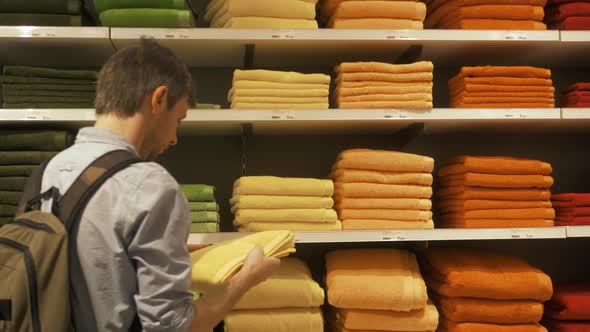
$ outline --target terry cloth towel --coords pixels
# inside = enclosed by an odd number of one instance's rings
[[[583,217],[590,216],[590,207],[565,208],[556,208],[556,213],[558,218],[568,218]]]
[[[447,321],[443,320],[437,331],[442,332],[471,332],[475,331],[480,332],[547,332],[546,328],[538,324],[517,324],[509,325],[495,324],[473,323],[454,323]]]
[[[94,100],[95,96],[95,92],[91,91],[63,91],[41,90],[36,91],[18,90],[11,90],[3,88],[2,91],[2,95],[6,97],[37,97],[37,100],[43,100],[38,97],[53,97],[52,100],[55,100],[55,97],[59,97],[63,100],[64,99],[70,99],[65,97],[75,97],[74,100],[78,100],[83,99],[88,101],[90,100]]]
[[[336,88],[335,93],[336,98],[339,99],[346,97],[369,95],[396,95],[410,93],[432,93],[432,83],[397,83],[399,84],[392,83],[391,85],[379,86],[374,86],[346,87],[341,84]]]
[[[47,109],[56,108],[70,108],[89,109],[94,107],[93,102],[75,102],[71,103],[67,102],[56,102],[58,103],[50,102],[30,102],[14,103],[10,103],[4,102],[2,106],[6,109],[36,109],[43,108]]]
[[[476,93],[528,93],[532,92],[541,93],[554,95],[555,89],[554,87],[546,86],[529,86],[507,85],[494,85],[478,84],[466,83],[462,82],[450,87],[450,92],[451,96],[457,95],[463,92]]]
[[[413,93],[411,94],[374,94],[370,95],[356,96],[342,97],[337,99],[337,104],[341,104],[359,102],[400,102],[417,101],[421,101],[432,102],[432,95],[428,93]]]
[[[22,151],[30,150],[37,151],[57,151],[62,150],[71,145],[73,141],[73,137],[70,133],[63,131],[0,131],[0,150],[7,151],[7,150]]]
[[[582,17],[590,17],[590,3],[579,1],[573,1],[569,3],[565,3],[558,5],[547,7],[546,19],[546,23],[550,24],[562,21],[569,17],[573,17],[577,16]]]
[[[541,271],[531,266],[523,260],[509,254],[476,249],[442,248],[428,248],[421,257],[421,266],[430,288],[439,294],[449,297],[466,297],[505,300],[532,300],[544,302],[551,298],[553,289],[550,277]]]
[[[284,98],[286,102],[292,102],[291,100],[296,98],[304,101],[309,100],[313,101],[315,99],[309,99],[312,98],[328,97],[329,93],[329,89],[321,85],[321,88],[309,89],[295,89],[291,90],[263,89],[237,88],[232,88],[228,94],[228,101],[233,102],[236,98],[243,97],[267,97]]]
[[[2,25],[11,26],[82,26],[82,17],[80,16],[49,14],[15,13],[0,13],[0,21]]]
[[[423,2],[407,1],[344,1],[339,5],[331,16],[334,19],[374,18],[409,19],[407,20],[422,21],[426,18],[426,6]]]
[[[92,80],[70,79],[53,78],[37,77],[31,77],[9,76],[4,75],[0,77],[0,83],[21,84],[38,84],[59,86],[64,85],[68,86],[73,85],[89,86],[95,88],[96,81]]]
[[[434,223],[432,220],[422,221],[413,221],[395,220],[359,219],[348,219],[342,221],[342,230],[387,230],[410,229],[434,229]]]
[[[554,100],[554,93],[548,92],[465,92],[463,91],[455,94],[451,92],[453,98],[479,98],[477,99],[485,98],[498,97],[499,99],[510,98],[528,98],[549,99]]]
[[[39,166],[37,165],[10,165],[6,166],[4,165],[0,165],[0,177],[24,176],[30,176],[34,170]]]
[[[543,23],[535,21],[513,20],[482,19],[461,19],[463,20],[452,21],[444,23],[439,28],[448,29],[482,30],[546,30],[547,26]]]
[[[345,328],[350,330],[373,331],[436,331],[439,320],[439,315],[435,306],[429,303],[423,309],[406,312],[400,312],[385,310],[370,310],[338,309],[336,315],[338,324]]]
[[[517,300],[512,300],[508,301],[468,298],[435,297],[433,301],[436,303],[441,315],[447,320],[458,323],[466,322],[500,324],[532,324],[537,323],[542,319],[544,307],[543,303],[535,301]]]
[[[429,173],[407,173],[397,172],[373,171],[339,168],[341,169],[334,169],[330,177],[336,182],[347,183],[370,183],[393,184],[404,184],[430,186],[433,182],[433,176]]]
[[[199,292],[206,293],[210,291],[213,287],[221,285],[234,275],[242,266],[246,257],[252,250],[258,246],[263,247],[265,256],[281,258],[295,252],[293,234],[288,231],[275,231],[271,232],[262,232],[246,236],[239,239],[222,242],[191,253],[192,271],[192,289]]]
[[[69,98],[50,96],[3,96],[3,101],[7,103],[58,103],[67,100],[67,102],[76,103],[86,103],[90,104],[93,103],[94,99],[90,97],[67,97]]]
[[[487,108],[554,108],[556,104],[552,103],[478,103],[474,104],[462,103],[457,103],[449,105],[454,108],[480,108],[478,109]]]
[[[518,5],[501,5],[490,4],[483,5],[459,7],[451,8],[453,7],[444,6],[430,16],[425,23],[426,27],[431,28],[435,28],[448,22],[467,19],[485,19],[508,20],[542,21],[544,17],[544,8],[540,6]]]
[[[22,66],[3,66],[3,75],[11,76],[30,77],[59,78],[63,79],[96,80],[98,75],[97,71],[81,70],[61,70],[50,68]]]
[[[492,174],[470,173],[459,174],[439,177],[441,183],[448,186],[455,186],[459,185],[480,187],[497,188],[539,188],[544,189],[549,188],[553,185],[554,181],[551,176],[535,175],[500,175]]]
[[[328,302],[337,308],[356,309],[408,311],[424,309],[427,303],[426,287],[421,275],[414,253],[397,249],[351,249],[330,252],[326,256],[327,275],[326,279]]]
[[[203,223],[214,222],[218,223],[220,221],[220,217],[218,212],[210,211],[194,211],[190,213],[192,223]]]
[[[315,19],[316,14],[315,7],[315,3],[311,2],[296,0],[284,0],[280,2],[268,2],[257,0],[258,1],[228,0],[214,0],[208,4],[205,14],[204,19],[209,22],[214,21],[218,21],[222,22],[232,17],[269,17],[280,18],[303,19]]]
[[[497,189],[460,186],[456,186],[454,187],[447,187],[437,190],[437,196],[445,199],[466,200],[472,199],[485,200],[504,200],[527,201],[548,201],[551,196],[550,190],[534,189]]]
[[[190,232],[193,233],[215,233],[219,232],[219,224],[215,222],[207,222],[205,223],[191,223],[190,228]]]
[[[565,194],[555,194],[551,196],[551,201],[552,199],[554,205],[558,207],[572,207],[570,208],[579,207],[590,207],[590,194],[576,193],[567,193]]]
[[[329,197],[301,196],[285,196],[251,195],[237,195],[230,199],[231,208],[233,213],[240,209],[320,209],[329,209],[333,207],[334,203],[333,199]]]
[[[96,88],[95,84],[42,84],[31,83],[33,84],[3,83],[2,86],[2,91],[6,94],[21,92],[42,93],[52,93],[57,92],[68,91],[75,92],[73,91],[86,92],[95,92]]]
[[[567,285],[556,285],[552,299],[545,304],[545,313],[547,317],[558,320],[583,320],[590,321],[590,284],[571,284]]]
[[[428,10],[429,15],[444,5],[447,6],[454,6],[458,7],[467,6],[483,5],[490,4],[490,0],[427,0]],[[547,0],[494,0],[493,3],[500,5],[528,5],[545,7]]]
[[[441,216],[441,219],[451,221],[455,220],[476,219],[551,219],[555,218],[555,211],[551,208],[548,209],[544,208],[530,208],[528,209],[501,209],[481,210],[459,211],[455,213],[447,214]]]
[[[140,27],[163,28],[188,28],[196,26],[196,21],[191,11],[184,10],[153,8],[125,8],[123,9],[110,9],[105,11],[100,14],[100,20],[103,26],[114,27]]]
[[[340,197],[357,198],[418,198],[429,199],[432,195],[432,187],[428,186],[395,185],[364,183],[335,183],[336,200],[340,200]]]
[[[341,109],[356,109],[360,110],[365,109],[430,109],[433,107],[433,103],[430,101],[370,101],[368,102],[342,102],[337,106]]]
[[[0,165],[29,165],[34,164],[38,165],[46,160],[51,158],[59,152],[37,151],[2,151],[0,154]]]
[[[590,17],[583,17],[578,16],[574,17],[569,17],[562,21],[558,23],[551,25],[550,28],[556,30],[590,30]]]
[[[11,13],[32,13],[55,14],[79,14],[81,5],[80,1],[76,0],[56,0],[34,1],[10,0],[3,0],[0,4],[0,12]]]
[[[490,86],[527,86],[544,87],[551,88],[553,83],[551,79],[530,77],[496,77],[492,76],[482,77],[455,76],[449,80],[449,86],[456,89],[463,84],[474,84]]]
[[[20,199],[22,195],[22,192],[6,191],[0,191],[0,204],[17,205],[19,204]]]
[[[394,29],[423,30],[423,23],[419,21],[400,19],[374,18],[366,18],[362,19],[335,19],[329,22],[329,28],[336,29]]]
[[[455,97],[451,104],[508,104],[512,103],[517,104],[539,104],[554,105],[555,103],[554,98],[522,97],[473,97],[466,95],[460,95]]]
[[[342,209],[337,213],[341,220],[356,219],[388,220],[411,221],[427,221],[432,219],[432,212],[428,211],[412,210],[401,210],[379,209]]]
[[[376,81],[397,83],[410,82],[431,82],[433,79],[433,75],[432,71],[428,72],[420,72],[408,73],[392,74],[388,73],[368,72],[355,72],[351,73],[343,72],[339,73],[336,79],[337,83],[344,82],[369,81]]]
[[[322,110],[329,109],[329,105],[328,102],[324,103],[313,103],[291,104],[265,103],[250,103],[238,102],[231,104],[231,108],[236,110],[243,109],[241,110],[252,109],[269,109],[273,110],[280,109],[306,110]]]
[[[432,201],[429,199],[392,199],[388,198],[382,199],[360,198],[355,198],[337,197],[335,205],[336,209],[382,209],[405,210],[418,210],[429,211],[432,207]]]
[[[590,225],[590,217],[575,217],[577,218],[562,220],[558,218],[555,221],[555,225],[558,226],[586,226]]]
[[[219,211],[219,207],[217,203],[213,202],[189,202],[189,207],[190,211],[196,212],[199,211]]]
[[[398,172],[419,172],[432,173],[434,166],[434,159],[429,157],[394,151],[360,149],[353,149],[341,151],[337,157],[335,169],[353,169]]]
[[[334,185],[331,180],[327,180],[307,178],[286,178],[267,176],[249,176],[242,177],[235,181],[233,185],[233,196],[242,195],[265,195],[288,196],[314,196],[329,197],[333,195],[334,191]]]
[[[109,9],[124,8],[154,8],[181,9],[188,9],[187,5],[185,0],[118,0],[94,0],[95,9],[99,13]]]
[[[442,228],[524,228],[553,227],[557,224],[551,219],[543,220],[545,219],[452,219],[440,218],[437,222],[437,227]]]
[[[318,29],[318,24],[316,20],[300,19],[285,19],[277,18],[255,17],[233,17],[226,21],[222,28],[245,29]]]
[[[233,82],[240,81],[260,81],[282,83],[312,84],[330,85],[330,76],[323,74],[305,74],[294,72],[275,71],[265,70],[240,70],[238,69],[234,71]]]
[[[201,103],[197,103],[196,108],[197,109],[211,110],[214,109],[221,109],[221,107],[219,104]]]
[[[283,258],[280,267],[265,281],[251,289],[241,298],[234,308],[234,310],[238,310],[290,308],[306,308],[319,307],[324,304],[324,290],[312,278],[309,268],[305,262],[296,258]]]
[[[432,62],[428,61],[419,62],[408,64],[393,64],[378,62],[345,62],[336,67],[336,72],[347,73],[365,72],[386,73],[394,74],[411,73],[433,71],[434,67]],[[353,2],[345,2],[349,4]],[[399,2],[391,2],[395,4]]]
[[[576,83],[562,90],[562,93],[565,94],[572,92],[579,91],[590,91],[590,83]]]
[[[238,80],[233,82],[233,88],[238,89],[242,89],[246,90],[251,89],[274,90],[312,90],[316,89],[321,90],[329,90],[329,84],[301,83],[282,83],[272,82],[260,81]]]
[[[468,77],[506,77],[529,78],[536,78],[551,79],[551,71],[548,69],[534,67],[520,66],[480,66],[478,67],[462,67],[459,74],[456,77],[460,79]]]
[[[16,215],[17,211],[17,206],[15,205],[4,204],[0,204],[0,217],[13,217]]]
[[[449,199],[444,199],[437,202],[438,209],[444,213],[479,210],[510,209],[520,209],[539,208],[550,209],[554,205],[549,201],[520,201],[498,200],[471,200]]]
[[[549,329],[550,332],[586,332],[590,330],[590,323],[586,321],[563,321],[547,319],[542,322],[545,327]]]
[[[448,161],[446,166],[440,169],[438,173],[439,176],[445,176],[470,172],[477,173],[511,175],[529,175],[533,174],[550,175],[553,170],[550,164],[541,161],[517,158],[503,157],[492,157],[458,156]]]
[[[225,332],[240,332],[244,331],[253,332],[266,332],[270,331],[277,332],[300,332],[304,331],[315,332],[324,332],[324,325],[322,311],[318,308],[300,308],[296,309],[276,309],[254,310],[239,310],[230,312],[224,320]]]
[[[238,231],[243,232],[250,232],[273,231],[279,230],[298,231],[337,231],[342,230],[342,226],[341,221],[337,220],[329,223],[320,223],[298,222],[254,222],[242,225],[238,228]]]
[[[304,98],[296,97],[264,97],[242,96],[235,96],[231,100],[232,104],[245,103],[271,104],[313,104],[326,103],[327,99],[326,97],[302,97]]]
[[[19,191],[17,192],[23,191],[24,188],[27,180],[27,177],[0,177],[0,191]]]
[[[235,214],[234,225],[238,226],[252,222],[275,222],[279,223],[284,222],[298,222],[321,223],[326,223],[335,222],[338,218],[336,212],[332,209],[238,209]]]
[[[183,191],[189,202],[215,202],[215,196],[214,198],[215,191],[215,187],[207,185],[199,184],[195,184],[191,185],[189,184],[179,186],[181,189]]]

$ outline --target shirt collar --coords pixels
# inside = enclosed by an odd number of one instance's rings
[[[96,143],[107,144],[112,145],[120,149],[126,150],[138,155],[138,154],[134,147],[127,139],[120,135],[106,128],[87,127],[79,130],[75,143]]]

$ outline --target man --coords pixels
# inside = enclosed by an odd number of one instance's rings
[[[279,260],[265,257],[259,247],[250,254],[240,272],[223,287],[195,302],[189,289],[191,282],[191,265],[185,241],[188,233],[189,215],[188,204],[176,181],[163,167],[152,161],[133,165],[115,175],[106,182],[90,201],[75,232],[79,264],[73,264],[70,271],[74,297],[72,305],[76,331],[128,331],[137,317],[144,331],[211,331],[246,291],[266,278],[278,267]],[[171,51],[152,40],[142,39],[139,45],[121,50],[110,58],[99,74],[95,106],[97,118],[94,127],[81,129],[74,145],[57,156],[49,163],[43,178],[42,191],[55,185],[63,195],[84,169],[96,159],[108,152],[123,149],[135,153],[143,160],[150,161],[177,143],[177,127],[186,116],[188,107],[193,104],[191,76],[186,66]],[[50,211],[51,202],[44,202],[43,211]]]

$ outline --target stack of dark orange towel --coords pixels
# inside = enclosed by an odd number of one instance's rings
[[[463,67],[458,75],[449,80],[450,106],[454,108],[553,108],[555,104],[553,83],[551,77],[551,71],[547,69],[522,66],[511,66],[507,67],[497,66],[485,66],[481,67]]]
[[[557,285],[553,296],[551,300],[545,304],[545,318],[543,324],[552,332],[585,332],[590,331],[590,284],[572,284],[570,285]]]
[[[545,10],[546,14],[545,21],[551,29],[560,30],[590,30],[590,2],[582,0],[549,0]]]
[[[562,107],[577,108],[590,108],[590,83],[577,83],[570,86],[562,91],[561,104]]]
[[[552,297],[552,283],[549,276],[520,259],[509,254],[499,253],[475,249],[430,248],[420,256],[421,268],[428,287],[434,296],[432,297],[439,311],[441,318],[438,332],[513,332],[548,332],[539,323],[543,315],[543,303]]]
[[[450,160],[438,173],[439,177],[440,187],[437,192],[438,200],[437,204],[440,213],[437,223],[437,227],[452,228],[489,228],[524,227],[549,227],[554,226],[555,212],[550,201],[550,189],[554,181],[550,175],[552,171],[551,165],[541,161],[503,157],[482,157],[460,156]]]
[[[556,225],[563,226],[590,225],[590,194],[579,194],[571,193],[569,194],[559,194],[551,196],[553,207],[555,208],[556,216]]]
[[[425,0],[428,6],[427,17],[424,24],[426,29],[451,29],[508,30],[546,30],[546,26],[543,22],[544,16],[544,6],[548,0],[513,0],[509,1],[501,0]]]

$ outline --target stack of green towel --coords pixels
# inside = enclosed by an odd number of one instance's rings
[[[135,27],[158,28],[188,28],[196,26],[196,20],[193,14],[185,0],[94,0],[95,8],[98,13],[103,26],[116,27]]]
[[[215,198],[215,187],[201,184],[190,184],[188,185],[181,185],[181,189],[186,196],[189,202],[189,206],[191,213],[191,233],[214,233],[219,232],[219,225],[220,221],[219,208]]]
[[[80,0],[0,0],[0,25],[28,25],[39,26],[82,26],[81,5]]]
[[[86,70],[60,70],[48,68],[20,66],[4,66],[0,81],[3,108],[94,108],[94,102],[96,86],[97,72]]]
[[[12,131],[2,130],[0,133],[0,225],[1,225],[13,219],[28,176],[44,161],[52,157],[72,143],[72,135],[63,131]]]

